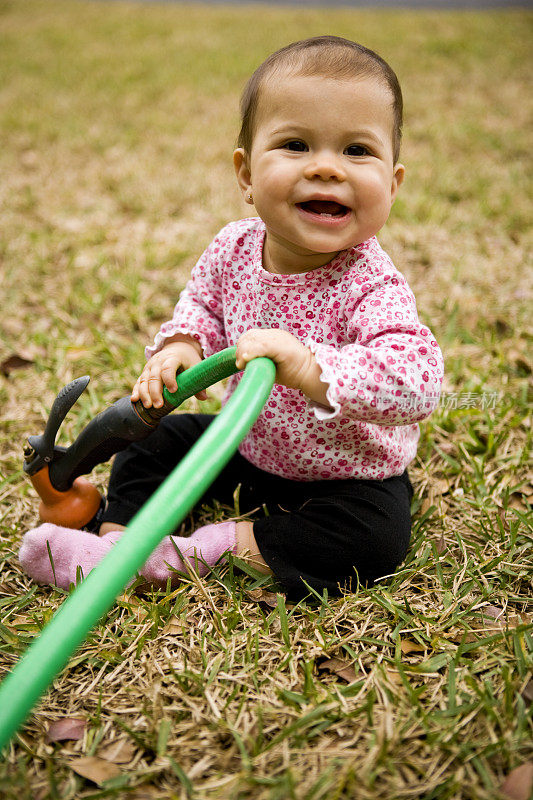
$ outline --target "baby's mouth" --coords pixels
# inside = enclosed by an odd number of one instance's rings
[[[335,201],[323,200],[311,200],[296,204],[300,208],[306,212],[325,217],[343,217],[350,213],[350,209],[347,207]]]

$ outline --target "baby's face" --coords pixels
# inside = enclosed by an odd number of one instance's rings
[[[268,81],[261,89],[254,138],[250,155],[240,149],[235,152],[234,159],[238,180],[244,195],[252,194],[254,204],[267,229],[264,259],[266,269],[283,272],[303,272],[325,264],[340,251],[362,242],[376,234],[386,221],[404,173],[403,165],[393,162],[393,117],[391,92],[382,83],[372,78],[340,80],[314,76],[297,76],[287,76],[278,82]]]

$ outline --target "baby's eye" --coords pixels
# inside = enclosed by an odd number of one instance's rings
[[[361,145],[354,144],[347,147],[344,152],[350,156],[364,156],[370,154],[367,148]]]
[[[307,151],[307,146],[303,141],[299,140],[292,140],[283,144],[283,148],[295,152],[303,152]]]

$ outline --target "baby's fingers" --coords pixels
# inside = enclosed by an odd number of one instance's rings
[[[157,358],[152,358],[145,366],[141,374],[134,385],[131,395],[131,401],[136,402],[140,400],[145,408],[149,408],[153,406],[158,407],[162,404],[162,381],[160,375],[160,367]]]
[[[236,365],[239,370],[244,369],[249,362],[255,358],[264,356],[275,357],[272,348],[272,344],[266,336],[262,335],[262,332],[256,333],[255,331],[244,335],[237,343],[236,358]]]
[[[176,392],[178,387],[176,377],[177,372],[181,364],[180,359],[169,359],[165,362],[161,371],[161,378],[164,385],[171,392]]]
[[[137,382],[133,386],[130,398],[133,403],[137,402],[140,398],[139,391],[139,381],[135,381]]]
[[[161,377],[164,384],[170,392],[174,392],[178,390],[177,378],[176,378],[178,370],[186,370],[200,362],[201,358],[197,353],[192,350],[181,356],[173,355],[168,357],[164,362],[161,371]]]

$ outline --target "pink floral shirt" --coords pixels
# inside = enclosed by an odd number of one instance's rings
[[[327,265],[303,274],[271,274],[261,266],[265,227],[261,220],[253,217],[228,224],[215,238],[196,264],[175,308],[172,320],[163,324],[152,347],[146,348],[147,359],[164,346],[166,339],[181,331],[199,340],[206,357],[236,343],[243,333],[252,328],[276,328],[288,331],[311,349],[322,371],[330,409],[313,402],[297,390],[275,384],[261,414],[239,447],[241,454],[258,467],[270,473],[300,481],[354,478],[382,479],[401,474],[415,455],[419,434],[417,422],[428,416],[438,403],[443,371],[442,354],[430,330],[419,321],[414,297],[406,281],[374,238],[341,253]],[[241,375],[230,377],[226,398],[235,390]]]

